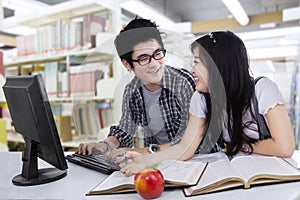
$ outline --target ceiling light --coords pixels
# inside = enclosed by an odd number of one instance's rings
[[[287,35],[294,34],[300,34],[300,27],[298,26],[295,27],[283,28],[272,29],[268,30],[254,31],[241,33],[237,33],[238,36],[243,40],[255,40],[265,38],[271,38],[282,37],[282,36],[286,37]]]
[[[260,24],[259,26],[261,29],[274,28],[276,27],[276,23],[263,23],[265,24]]]
[[[124,2],[119,6],[124,9],[138,16],[143,18],[148,19],[155,21],[157,25],[161,28],[167,29],[171,29],[172,30],[175,24],[174,22],[163,15],[159,13],[155,10],[149,6],[144,3],[140,1],[134,0],[129,0]]]
[[[48,4],[37,1],[31,0],[25,0],[27,1],[21,0],[2,0],[2,6],[18,12],[32,12],[41,11],[49,8],[50,7]]]
[[[238,0],[222,0],[225,5],[238,22],[240,25],[245,26],[250,22],[248,21],[250,21],[248,16]]]
[[[267,48],[262,48],[248,49],[249,58],[252,60],[261,59],[268,59],[284,57],[294,57],[298,56],[298,46],[296,45],[294,46],[275,47]]]
[[[291,21],[300,19],[300,7],[296,7],[294,8],[284,9],[283,12],[283,21]]]

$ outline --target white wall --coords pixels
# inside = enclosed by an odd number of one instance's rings
[[[286,62],[275,61],[271,61],[273,64],[273,68],[268,65],[266,61],[252,61],[250,65],[251,66],[251,70],[253,73],[254,77],[262,76],[266,76],[270,78],[272,80],[278,85],[279,89],[283,95],[284,98],[287,106],[289,106],[291,91],[292,76],[295,70],[296,63],[292,61]]]

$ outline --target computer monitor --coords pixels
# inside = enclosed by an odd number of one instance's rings
[[[36,185],[51,182],[57,180],[66,176],[68,167],[65,158],[52,112],[44,84],[43,79],[41,75],[36,75],[32,76],[21,76],[7,77],[3,89],[15,130],[19,133],[23,135],[25,144],[22,156],[23,165],[22,168],[22,173],[16,176],[12,180],[13,184],[21,186]],[[38,169],[38,157],[50,164],[55,167]]]

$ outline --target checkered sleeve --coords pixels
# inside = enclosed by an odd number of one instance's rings
[[[121,119],[118,126],[111,126],[110,129],[108,136],[114,136],[118,139],[120,143],[120,147],[132,147],[133,143],[133,135],[135,132],[135,128],[136,126],[132,119],[131,114],[130,103],[130,99],[132,95],[132,93],[129,85],[127,85],[123,94],[122,109],[122,114]]]

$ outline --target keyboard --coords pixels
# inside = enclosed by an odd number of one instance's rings
[[[79,165],[85,167],[101,172],[106,174],[110,174],[115,171],[120,170],[119,165],[116,163],[109,162],[107,159],[107,155],[105,154],[100,154],[84,155],[78,154],[74,153],[76,154],[67,155],[66,158],[67,160],[71,162]]]

